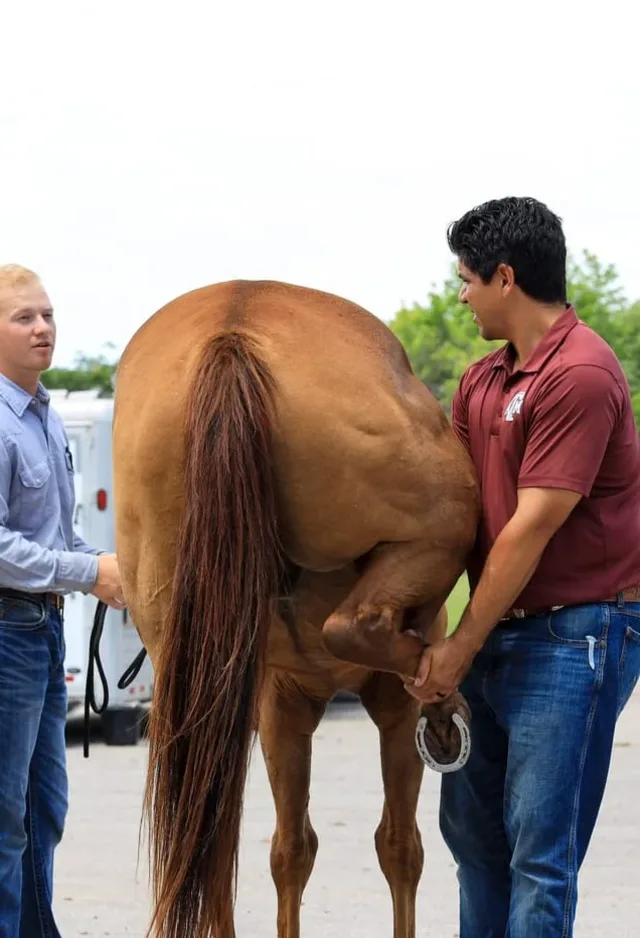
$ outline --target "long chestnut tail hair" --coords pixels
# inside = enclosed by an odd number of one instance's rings
[[[194,379],[187,408],[184,469],[185,509],[179,539],[170,611],[163,630],[149,731],[149,768],[145,798],[154,904],[154,912],[149,931],[161,938],[229,938],[233,933],[240,825],[267,639],[283,569],[277,522],[276,487],[271,450],[274,379],[248,337],[234,331],[218,335],[206,345]]]

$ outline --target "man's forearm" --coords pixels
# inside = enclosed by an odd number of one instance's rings
[[[527,531],[510,522],[502,531],[489,554],[476,589],[452,637],[457,642],[464,643],[475,653],[481,648],[498,621],[513,604],[533,575],[548,541],[548,534],[538,531]]]
[[[98,570],[98,559],[95,555],[47,549],[0,525],[0,581],[4,587],[40,592],[49,591],[80,591],[89,592],[95,582]]]

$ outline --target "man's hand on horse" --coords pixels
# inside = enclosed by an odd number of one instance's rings
[[[454,641],[450,638],[445,638],[427,646],[424,650],[414,678],[405,678],[405,689],[420,702],[428,704],[440,703],[455,692],[470,668],[474,655],[463,643]]]

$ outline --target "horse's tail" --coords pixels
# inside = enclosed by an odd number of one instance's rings
[[[276,516],[276,485],[271,452],[274,382],[270,369],[258,356],[251,340],[237,331],[218,335],[207,344],[195,375],[187,410],[184,466],[185,508],[178,544],[171,606],[162,636],[150,726],[149,773],[145,797],[155,909],[150,929],[161,938],[224,938],[233,933],[240,823],[267,638],[281,575],[281,554]]]

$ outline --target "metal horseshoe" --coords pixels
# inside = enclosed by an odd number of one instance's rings
[[[467,725],[459,714],[453,713],[452,720],[460,734],[461,741],[459,755],[453,763],[439,763],[430,752],[426,740],[426,733],[428,721],[426,716],[422,716],[418,721],[415,734],[415,741],[418,752],[424,763],[435,772],[442,773],[449,773],[457,771],[465,765],[469,757],[471,749],[471,735]]]

